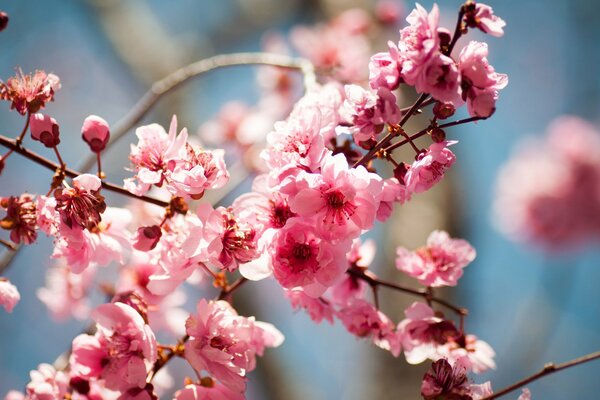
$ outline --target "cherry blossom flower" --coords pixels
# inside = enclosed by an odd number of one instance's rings
[[[0,277],[0,306],[4,307],[5,310],[10,313],[12,312],[15,306],[20,300],[20,295],[16,286],[14,286],[7,278]]]
[[[60,321],[72,316],[78,319],[83,319],[88,317],[90,312],[88,297],[88,292],[95,276],[96,272],[95,268],[87,268],[80,274],[76,274],[71,272],[70,268],[60,264],[50,268],[46,271],[46,286],[41,288],[37,289],[36,293],[38,298],[45,304],[53,318]]]
[[[419,80],[425,73],[425,69],[430,61],[439,54],[440,41],[438,35],[439,11],[437,4],[433,5],[431,12],[428,13],[419,3],[406,19],[410,25],[402,29],[400,33],[401,37],[398,46],[402,59],[402,76],[405,82],[411,85],[416,85]],[[424,91],[417,87],[420,92]]]
[[[575,249],[591,241],[597,241],[600,234],[600,144],[600,134],[596,127],[578,117],[572,116],[562,116],[551,123],[544,137],[536,139],[529,138],[521,142],[510,159],[499,172],[496,184],[495,214],[498,227],[512,239],[519,241],[531,242],[541,246],[546,251],[566,251]],[[564,140],[567,133],[570,140]]]
[[[517,400],[531,400],[531,393],[529,389],[528,388],[524,388],[523,390],[522,388],[522,393],[518,398]]]
[[[368,172],[364,167],[350,168],[343,154],[329,155],[323,159],[320,174],[313,174],[302,172],[297,176],[295,186],[289,200],[292,211],[305,218],[316,219],[316,230],[323,238],[339,240],[357,237],[364,230],[371,228],[374,222],[379,203],[379,199],[382,189],[382,180],[378,175]]]
[[[272,325],[256,321],[252,318],[240,317],[226,301],[207,302],[203,299],[197,304],[197,314],[190,316],[186,323],[186,331],[190,338],[185,345],[185,357],[198,372],[205,370],[229,389],[239,393],[245,390],[246,374],[255,368],[256,355],[262,356],[265,347],[278,347],[283,341],[283,335]]]
[[[174,399],[177,400],[245,400],[245,396],[242,394],[229,389],[225,386],[215,381],[208,377],[202,379],[201,384],[188,384],[182,389],[176,392]]]
[[[447,233],[442,231],[435,231],[430,234],[425,247],[420,248],[413,252],[401,247],[397,249],[396,267],[410,276],[417,278],[421,284],[432,287],[449,286],[456,286],[458,279],[462,276],[464,267],[474,260],[476,254],[475,251],[469,243],[461,239],[451,239]]]
[[[93,378],[104,378],[107,388],[123,392],[133,388],[144,388],[146,384],[146,377],[157,358],[156,340],[152,331],[139,314],[131,307],[125,304],[117,302],[101,305],[91,314],[97,325],[97,333],[93,336],[83,334],[76,337],[73,341],[73,349],[70,359],[71,371],[72,375],[88,379]]]
[[[472,41],[461,50],[459,57],[459,68],[461,75],[462,97],[467,103],[468,111],[471,116],[488,117],[492,115],[495,110],[495,103],[499,96],[498,91],[504,88],[508,83],[508,79],[507,75],[497,73],[487,60],[488,48],[486,43]]]
[[[71,271],[75,273],[80,273],[92,265],[104,266],[113,261],[123,262],[125,252],[130,249],[129,234],[126,228],[132,218],[129,210],[110,207],[106,209],[103,220],[92,231],[84,230],[78,226],[71,228],[64,223],[60,224],[57,233],[53,255],[54,258],[64,257]]]
[[[349,332],[359,337],[369,337],[373,340],[374,344],[383,349],[389,351],[396,357],[400,354],[401,348],[401,341],[394,329],[394,325],[390,319],[372,304],[362,299],[356,299],[339,310],[336,315],[341,321]]]
[[[85,229],[92,230],[96,227],[101,220],[101,215],[106,209],[106,204],[103,196],[99,194],[101,187],[101,181],[97,176],[89,174],[83,174],[73,179],[73,188],[68,187],[56,189],[54,193],[56,200],[56,204],[55,208],[61,216],[61,220],[71,229],[75,225]]]
[[[494,14],[492,7],[482,3],[476,2],[474,9],[466,13],[465,17],[465,21],[468,27],[474,27],[478,28],[482,31],[493,36],[499,37],[503,36],[504,32],[503,28],[506,26],[506,22],[502,19]]]
[[[158,243],[162,235],[162,231],[160,226],[156,225],[146,226],[138,228],[138,229],[132,238],[132,246],[136,249],[142,251],[148,251],[154,249]]]
[[[330,302],[321,297],[316,298],[309,296],[302,290],[295,289],[289,290],[283,289],[286,296],[295,310],[304,309],[315,323],[319,323],[324,320],[328,321],[332,325],[335,311]]]
[[[415,162],[409,168],[404,178],[407,190],[411,193],[420,193],[428,190],[441,180],[446,171],[455,163],[456,157],[448,147],[458,142],[454,141],[444,141],[439,143],[432,143],[426,151],[420,154]]]
[[[47,364],[39,364],[38,369],[30,372],[31,381],[27,385],[25,391],[26,395],[26,399],[31,400],[63,399],[67,393],[68,385],[68,377],[64,372],[55,370],[54,366]]]
[[[434,362],[430,368],[424,376],[421,388],[421,394],[424,400],[434,400],[442,398],[448,398],[460,400],[471,400],[471,390],[466,368],[459,364],[453,366],[444,358]]]
[[[434,311],[424,303],[414,302],[410,307],[405,310],[405,319],[399,323],[397,328],[402,342],[402,346],[408,363],[413,364],[418,364],[428,359],[436,360],[440,358],[439,354],[441,346],[447,343],[450,337],[457,337],[460,335],[457,329],[452,322],[435,315]]]
[[[53,74],[46,74],[46,72],[37,70],[34,74],[26,75],[21,71],[15,76],[8,79],[5,83],[0,81],[0,100],[4,100],[11,101],[11,109],[14,109],[22,115],[28,113],[35,113],[45,106],[46,102],[53,101],[55,92],[61,87],[59,78]]]
[[[6,216],[0,220],[0,227],[4,229],[10,230],[10,239],[17,244],[21,243],[30,244],[34,242],[37,238],[36,225],[36,204],[34,198],[26,193],[18,197],[11,196],[6,198],[0,198],[0,207],[6,210]]]
[[[371,140],[375,140],[386,124],[397,124],[400,120],[400,111],[397,105],[397,100],[394,94],[386,88],[380,87],[376,93],[371,93],[356,85],[345,85],[346,98],[345,105],[352,125],[349,130],[353,136],[356,143]]]
[[[57,121],[53,118],[47,115],[39,113],[35,113],[30,116],[30,123],[29,125],[32,139],[39,141],[44,144],[45,147],[50,148],[56,147],[60,142],[60,130]]]
[[[184,159],[186,154],[187,130],[183,129],[179,135],[177,135],[177,118],[173,116],[168,133],[158,123],[140,127],[136,129],[136,135],[138,138],[138,145],[131,145],[130,160],[136,174],[134,178],[129,178],[125,180],[125,187],[131,192],[137,195],[142,195],[146,193],[153,184],[160,187],[164,184],[169,163],[173,161],[176,163]]]
[[[92,152],[98,153],[104,150],[110,138],[110,131],[108,123],[101,117],[94,115],[89,115],[84,121],[82,128],[82,139],[89,145]]]
[[[271,263],[274,275],[277,280],[284,288],[291,289],[298,287],[302,287],[307,295],[316,298],[323,294],[327,288],[334,285],[341,278],[348,267],[345,255],[349,249],[351,244],[349,240],[333,243],[320,237],[315,232],[313,226],[300,219],[292,219],[277,233],[271,256]]]
[[[185,148],[186,150],[185,157],[179,160],[171,160],[168,165],[168,169],[166,173],[166,187],[173,195],[188,198],[197,199],[201,198],[205,190],[210,189],[217,189],[222,187],[228,182],[229,174],[226,168],[224,160],[224,150],[218,150],[210,151],[197,146],[186,144]]]
[[[372,89],[385,88],[392,91],[399,87],[401,80],[401,70],[402,66],[401,59],[397,45],[391,41],[387,43],[390,51],[377,53],[371,57],[369,64],[369,82]]]
[[[369,62],[369,45],[365,34],[370,22],[369,17],[364,10],[352,9],[341,14],[326,25],[320,25],[313,28],[301,26],[294,28],[291,33],[291,40],[301,55],[307,58],[319,69],[330,70],[336,79],[343,82],[359,82],[365,78],[364,66]]]
[[[418,92],[423,93],[429,93],[434,98],[442,102],[450,102],[459,103],[461,94],[461,84],[459,71],[453,59],[444,55],[440,54],[433,58],[422,68],[422,72],[418,76],[415,85]]]
[[[446,344],[437,348],[438,357],[445,357],[451,361],[460,360],[467,369],[476,373],[481,373],[491,369],[495,369],[496,365],[494,360],[495,352],[489,344],[477,338],[475,335],[467,334],[468,335],[449,336]]]

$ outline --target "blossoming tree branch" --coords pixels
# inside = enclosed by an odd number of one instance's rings
[[[418,249],[397,248],[396,270],[413,278],[420,286],[410,287],[379,278],[370,267],[376,247],[373,241],[360,238],[392,215],[393,210],[436,185],[457,160],[452,150],[459,141],[447,139],[448,128],[490,118],[508,78],[489,65],[487,43],[464,39],[472,29],[500,38],[506,23],[485,4],[468,1],[460,7],[455,29],[440,28],[437,4],[429,11],[418,5],[406,18],[408,24],[388,44],[388,51],[371,55],[366,38],[372,22],[364,12],[350,11],[321,26],[296,28],[290,37],[293,47],[304,59],[287,55],[292,51],[277,41],[267,44],[266,53],[221,55],[192,64],[159,81],[113,129],[101,116],[91,115],[82,122],[81,137],[90,148],[90,160],[79,170],[66,164],[61,156],[60,116],[44,113],[46,103],[59,98],[60,78],[42,70],[17,74],[0,83],[0,98],[24,118],[21,132],[0,135],[0,173],[11,174],[11,160],[20,155],[53,172],[52,180],[36,194],[16,193],[0,199],[4,212],[0,226],[7,234],[0,240],[8,254],[0,268],[6,274],[13,254],[45,235],[53,239],[55,265],[48,270],[48,284],[36,293],[55,318],[93,316],[90,329],[74,338],[62,361],[40,365],[23,391],[10,391],[5,399],[156,399],[166,388],[158,377],[176,357],[185,360],[196,374],[176,384],[175,399],[244,399],[248,378],[265,350],[283,345],[284,337],[274,325],[237,313],[233,299],[238,288],[263,279],[275,279],[295,309],[305,310],[316,323],[338,321],[352,334],[412,364],[432,362],[420,385],[423,399],[493,399],[512,392],[541,377],[600,357],[599,352],[561,364],[548,364],[539,372],[495,393],[490,382],[475,384],[470,376],[495,367],[493,347],[467,330],[467,310],[436,295],[436,288],[457,285],[465,267],[477,256],[473,246],[440,230],[432,232],[424,245]],[[131,174],[123,184],[112,182],[102,168],[102,156],[137,123],[161,97],[199,75],[218,68],[254,64],[275,67],[259,71],[265,100],[253,107],[238,103],[227,104],[216,118],[203,126],[205,143],[222,146],[241,157],[253,175],[252,191],[239,196],[230,204],[214,204],[204,199],[207,192],[228,187],[233,176],[223,149],[209,149],[172,118],[168,130],[156,123],[137,127],[129,156]],[[379,297],[388,289],[415,298],[401,321],[393,321],[380,306]],[[217,287],[217,297],[201,299],[193,310],[183,310],[184,284]],[[117,279],[101,288],[110,300],[91,309],[89,298],[101,273],[110,265],[117,265]],[[0,304],[10,313],[21,298],[18,290],[7,278],[0,278]],[[132,200],[126,209],[109,206],[103,194],[114,192]],[[421,129],[409,133],[406,122],[422,112],[431,116]],[[294,74],[303,75],[304,96],[294,99]],[[416,101],[402,106],[401,88],[416,91]],[[393,9],[378,9],[378,24],[393,19]],[[27,147],[30,141],[41,141],[48,154],[37,154]],[[465,105],[469,118],[453,119],[456,110]],[[156,332],[171,334],[173,342],[158,342]],[[8,27],[8,15],[0,13],[0,30]],[[398,154],[400,147],[413,152],[406,160]],[[518,399],[530,399],[530,392],[524,388]]]

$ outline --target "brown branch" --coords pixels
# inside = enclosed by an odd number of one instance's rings
[[[483,400],[493,400],[520,388],[528,384],[545,376],[571,367],[598,359],[600,359],[600,351],[598,351],[560,364],[548,363],[538,372],[511,385],[510,386],[482,399]]]
[[[38,154],[18,145],[16,141],[7,137],[0,135],[0,145],[4,146],[17,153],[43,166],[52,171],[56,171],[62,168],[61,166]],[[130,192],[124,188],[108,182],[102,181],[102,187],[107,190],[117,193],[163,207],[166,207],[170,203],[144,195],[138,196]],[[64,168],[65,175],[73,178],[81,175],[81,173],[72,169]]]
[[[181,68],[152,84],[151,88],[145,93],[125,116],[115,124],[107,147],[111,146],[121,138],[146,115],[162,96],[176,89],[192,79],[210,71],[226,67],[256,65],[266,65],[300,71],[304,76],[304,85],[307,89],[313,87],[316,83],[315,67],[306,59],[268,53],[233,53],[210,57],[190,64]],[[93,167],[96,158],[90,157],[82,166],[81,170],[88,171]]]
[[[218,300],[228,300],[228,299],[232,294],[235,291],[248,281],[249,280],[243,277],[238,278],[233,284],[229,285],[222,289],[218,297]]]
[[[468,310],[465,308],[457,306],[443,299],[434,296],[425,289],[416,289],[399,285],[394,283],[377,278],[371,271],[352,268],[347,271],[347,273],[366,282],[370,286],[380,286],[389,288],[398,291],[420,297],[433,303],[436,303],[445,307],[451,310],[460,316],[464,316],[468,315]]]
[[[395,129],[392,130],[381,140],[366,154],[353,165],[353,169],[363,164],[363,166],[372,159],[377,152],[384,147],[396,136],[397,136],[400,130]],[[398,125],[401,128],[410,118],[418,109],[422,103],[426,101],[429,95],[426,92],[419,97],[407,112],[402,118]]]

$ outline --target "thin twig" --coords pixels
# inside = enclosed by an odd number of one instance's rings
[[[482,399],[483,400],[493,400],[520,388],[528,384],[545,376],[571,367],[592,361],[600,358],[600,351],[599,351],[559,364],[555,364],[551,362],[544,365],[543,369],[536,373],[513,384],[493,394]]]
[[[17,250],[17,246],[13,243],[2,239],[0,237],[0,244],[4,246],[9,249],[9,250],[14,252],[15,251]],[[1,269],[0,272],[2,272]]]
[[[13,139],[0,135],[0,145],[4,146],[41,165],[53,171],[61,169],[61,166],[38,154],[18,145]],[[107,190],[118,193],[132,198],[137,199],[163,207],[169,206],[167,205],[170,203],[144,195],[138,196],[130,192],[124,188],[108,182],[102,181],[102,187]],[[79,172],[65,167],[64,170],[65,175],[73,178],[82,174]]]
[[[361,279],[371,286],[381,286],[413,295],[421,297],[432,302],[443,306],[451,310],[460,316],[464,316],[468,315],[468,310],[462,307],[457,306],[441,298],[430,295],[426,289],[416,289],[399,285],[394,283],[377,278],[374,274],[369,271],[365,271],[358,269],[352,268],[347,271],[347,273],[359,279]]]
[[[392,130],[381,140],[366,154],[353,165],[353,169],[370,161],[377,152],[388,144],[400,131],[396,129]],[[410,118],[416,111],[422,103],[426,101],[429,95],[425,93],[418,98],[408,111],[402,118],[398,125],[401,128]]]
[[[124,117],[115,124],[107,147],[111,146],[121,138],[143,118],[162,96],[176,89],[192,79],[208,72],[225,67],[256,65],[266,65],[300,71],[304,77],[304,85],[306,89],[316,86],[316,76],[314,67],[311,62],[306,59],[268,53],[233,53],[210,57],[193,63],[183,67],[152,84],[151,88],[145,93]],[[93,166],[95,161],[94,157],[89,157],[80,169],[88,172]]]

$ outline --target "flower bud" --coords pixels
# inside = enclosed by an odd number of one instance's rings
[[[446,135],[444,130],[438,127],[437,127],[432,130],[430,134],[432,139],[435,143],[439,143],[444,141],[446,139]]]
[[[8,14],[2,11],[0,11],[0,31],[2,31],[7,27],[9,20]]]
[[[92,152],[98,153],[105,149],[110,137],[109,124],[102,118],[95,115],[89,115],[84,121],[82,128],[82,139],[89,145]]]
[[[444,28],[438,28],[437,32],[440,40],[440,46],[441,48],[445,48],[450,45],[452,39],[452,35],[450,31],[448,29]]]
[[[51,148],[55,147],[60,143],[59,132],[59,127],[55,119],[40,113],[30,115],[30,130],[32,139],[42,142],[46,147]]]
[[[433,108],[433,112],[435,117],[439,119],[446,119],[453,115],[455,115],[454,114],[456,110],[455,106],[451,103],[436,102]]]
[[[140,227],[135,234],[132,239],[133,245],[134,248],[141,251],[149,251],[155,248],[159,241],[162,235],[162,231],[159,225],[154,225],[152,226]]]

